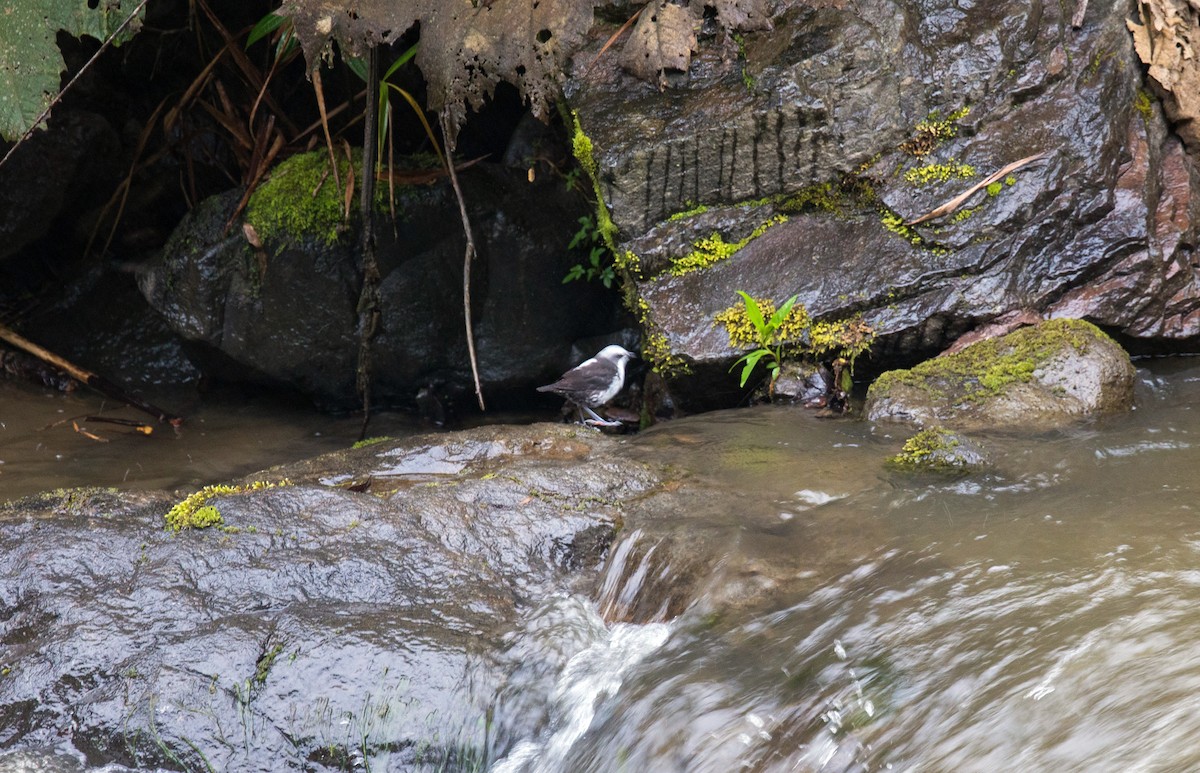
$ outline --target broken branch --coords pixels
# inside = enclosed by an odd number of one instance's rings
[[[957,209],[971,197],[974,193],[1003,178],[1012,172],[1034,161],[1045,157],[1046,152],[1039,153],[1023,158],[1004,167],[957,196],[924,215],[906,222],[905,226],[913,226],[951,213]]]

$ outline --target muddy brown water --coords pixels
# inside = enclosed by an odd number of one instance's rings
[[[804,414],[770,407],[697,416],[657,427],[628,441],[633,452],[675,465],[739,495],[737,510],[715,515],[729,531],[728,563],[760,562],[782,590],[716,615],[702,603],[674,621],[606,624],[589,598],[547,598],[512,637],[514,652],[556,647],[563,667],[496,711],[497,726],[529,726],[496,750],[487,767],[500,773],[543,771],[1189,771],[1200,765],[1200,360],[1140,362],[1137,408],[1130,413],[1036,436],[988,436],[996,468],[958,479],[913,478],[886,472],[880,463],[909,433],[898,427],[847,421],[819,422]],[[198,438],[119,438],[109,444],[47,439],[45,406],[70,416],[76,400],[0,385],[6,408],[0,416],[0,493],[82,483],[175,486],[209,481],[353,442],[357,421],[283,416],[264,419],[265,406],[213,406],[197,413]],[[29,759],[0,756],[0,770],[21,768]],[[505,711],[519,711],[544,720],[521,723]],[[370,769],[391,770],[380,757]]]
[[[894,476],[879,465],[908,434],[901,428],[857,422],[825,422],[770,408],[712,414],[658,427],[636,440],[642,452],[712,477],[744,495],[727,550],[728,564],[758,565],[784,589],[782,595],[725,613],[684,614],[668,628],[610,626],[609,637],[578,653],[552,694],[556,720],[500,761],[497,771],[863,771],[1200,771],[1200,519],[1200,361],[1142,362],[1136,411],[1035,437],[989,436],[995,470],[953,480]],[[638,652],[626,649],[635,632],[645,639]],[[585,728],[570,726],[583,713]]]

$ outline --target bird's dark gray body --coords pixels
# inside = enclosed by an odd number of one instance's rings
[[[611,345],[601,350],[597,355],[564,374],[559,380],[549,385],[538,387],[537,391],[559,394],[585,411],[597,421],[608,424],[591,409],[604,405],[615,397],[624,386],[626,363],[636,355],[619,346]]]

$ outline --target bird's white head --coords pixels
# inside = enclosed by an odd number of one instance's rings
[[[622,364],[635,357],[635,355],[622,347],[618,345],[609,345],[602,349],[596,356],[596,358]]]

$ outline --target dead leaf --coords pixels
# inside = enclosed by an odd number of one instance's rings
[[[1139,58],[1148,66],[1148,76],[1162,98],[1164,110],[1182,139],[1194,153],[1200,153],[1200,3],[1196,0],[1145,0],[1139,4],[1140,23],[1127,19],[1127,26],[1133,35],[1135,48]]]
[[[691,58],[697,47],[696,27],[698,23],[695,13],[690,7],[679,6],[666,0],[658,0],[652,11],[642,13],[624,48],[623,67],[632,74],[651,82],[659,82],[663,73],[670,71],[686,72],[690,66]]]

